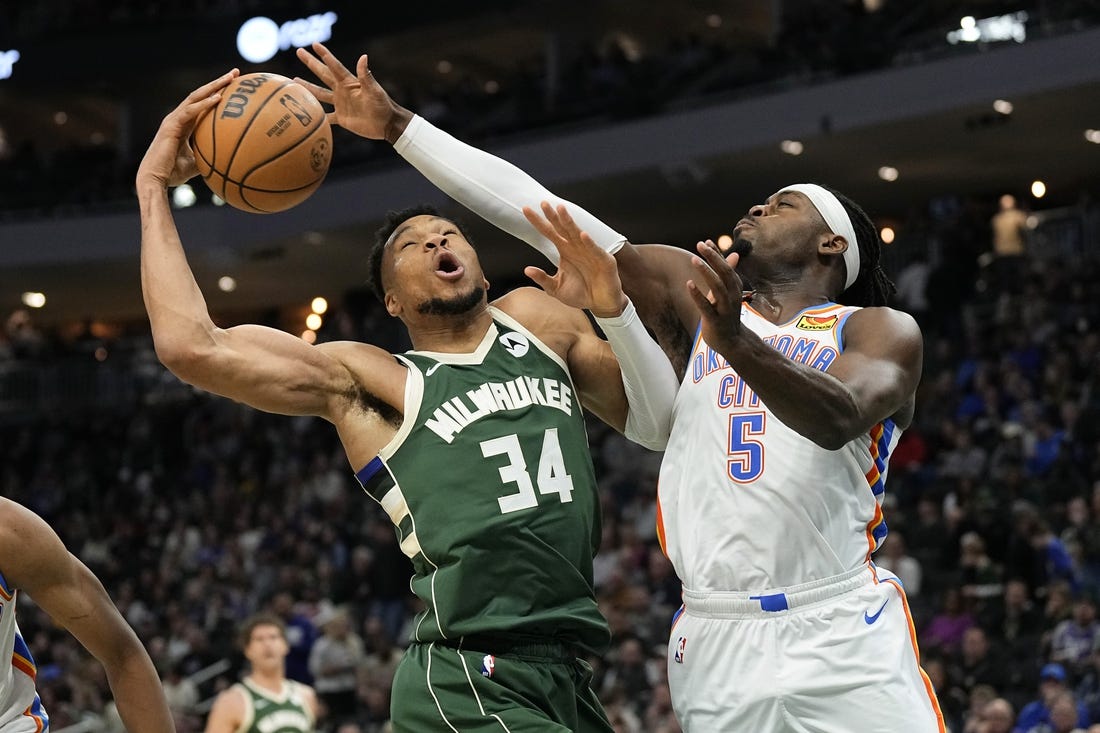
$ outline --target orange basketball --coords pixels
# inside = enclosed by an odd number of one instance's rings
[[[289,78],[269,73],[250,73],[238,77],[223,92],[218,104],[199,120],[191,139],[198,170],[211,190],[235,208],[254,213],[272,213],[286,210],[304,201],[319,187],[329,168],[332,146],[331,130],[322,106],[310,92]]]

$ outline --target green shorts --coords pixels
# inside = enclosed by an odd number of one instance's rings
[[[589,665],[558,644],[480,644],[467,639],[462,645],[446,646],[439,642],[411,644],[396,670],[392,688],[391,717],[394,733],[609,733],[613,730],[597,697],[590,687],[592,671]],[[497,649],[498,655],[479,650],[477,646]]]

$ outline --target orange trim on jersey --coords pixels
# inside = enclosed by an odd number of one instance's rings
[[[875,549],[875,540],[873,534],[874,529],[883,522],[883,515],[881,506],[876,500],[874,514],[872,520],[868,523],[865,530],[868,543],[868,551],[864,562],[871,562],[871,556]]]
[[[656,511],[656,530],[660,548],[662,552],[667,558],[668,556],[666,548],[665,531],[659,496],[659,488],[658,493]]]
[[[875,483],[877,483],[881,475],[876,465],[872,464],[872,466],[865,475],[869,487],[873,487]]]
[[[36,725],[35,733],[42,733],[45,727],[42,716],[34,714],[30,706],[21,714],[34,720]]]
[[[881,440],[884,433],[884,423],[878,422],[871,430],[869,435],[871,439],[870,452],[873,459],[878,459],[880,455],[878,445]]]
[[[26,658],[16,652],[13,652],[12,659],[12,665],[27,675],[33,680],[36,680],[37,669],[33,662]]]
[[[880,479],[881,475],[877,466],[879,454],[878,444],[884,432],[884,424],[880,421],[870,431],[871,441],[869,451],[872,460],[871,466],[865,475],[869,488],[873,491],[874,486]],[[874,514],[871,520],[867,525],[865,530],[868,542],[868,551],[865,561],[869,562],[875,549],[875,540],[872,532],[883,522],[883,515],[880,504],[876,497]]]
[[[920,666],[920,655],[915,627],[911,614],[908,602],[903,587],[895,580],[885,578],[884,582],[889,583],[896,588],[902,601],[908,627],[910,639],[920,675],[924,683],[929,699],[937,718],[938,733],[946,733],[946,728],[942,711],[931,682],[924,670]]]
[[[0,599],[6,602],[10,602],[14,598],[16,593],[14,589],[9,593],[2,583],[0,583]]]

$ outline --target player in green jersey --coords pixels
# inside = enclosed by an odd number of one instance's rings
[[[577,655],[604,650],[610,634],[597,608],[592,585],[592,560],[600,536],[599,507],[581,406],[641,444],[660,449],[667,438],[671,403],[657,406],[639,399],[640,394],[675,394],[676,375],[639,322],[621,287],[613,257],[596,247],[584,247],[579,229],[565,208],[550,213],[563,258],[555,276],[528,268],[546,291],[521,287],[488,304],[487,283],[474,249],[458,224],[423,208],[391,216],[368,257],[371,281],[389,313],[406,325],[415,350],[396,356],[366,343],[336,342],[312,346],[287,333],[250,324],[224,329],[215,326],[188,264],[165,191],[196,174],[188,137],[200,115],[212,107],[235,71],[195,91],[164,120],[139,169],[137,183],[142,222],[142,284],[158,358],[185,382],[273,413],[322,416],[333,424],[364,488],[390,516],[415,570],[413,589],[426,605],[394,683],[392,717],[395,731],[537,731],[541,733],[612,730],[589,684],[590,672]],[[329,54],[323,78],[332,85],[355,77]],[[609,338],[599,338],[580,308],[589,308]]]
[[[289,648],[284,626],[279,618],[271,614],[259,614],[247,620],[242,627],[240,638],[243,653],[250,666],[250,674],[218,695],[208,717],[205,733],[308,733],[314,730],[318,709],[317,697],[310,686],[285,678],[285,661]]]

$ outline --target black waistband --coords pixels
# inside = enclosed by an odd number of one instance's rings
[[[460,650],[479,652],[504,657],[522,657],[560,661],[572,661],[580,656],[575,646],[549,638],[483,634],[475,634],[456,638],[437,641],[436,644]]]

